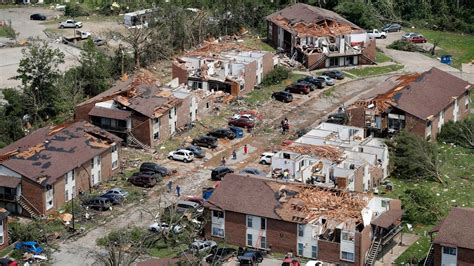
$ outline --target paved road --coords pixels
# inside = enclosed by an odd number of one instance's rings
[[[65,63],[59,67],[62,69],[66,69],[76,64],[77,64],[77,58],[80,54],[80,50],[76,48],[59,43],[57,43],[47,37],[43,31],[47,27],[40,21],[30,21],[29,16],[34,13],[41,13],[51,17],[58,15],[59,13],[55,11],[41,8],[35,8],[26,7],[22,8],[18,8],[0,9],[0,19],[3,20],[11,21],[14,30],[19,34],[17,38],[19,40],[34,38],[39,38],[48,41],[52,47],[60,49],[65,55]],[[16,47],[14,48],[0,48],[0,89],[8,87],[14,87],[20,84],[20,82],[16,80],[11,80],[10,78],[16,75],[16,71],[20,60],[22,58],[21,47]],[[4,97],[0,93],[0,98]]]

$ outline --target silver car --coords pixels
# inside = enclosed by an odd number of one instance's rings
[[[335,85],[335,83],[334,79],[331,78],[327,76],[323,75],[324,76],[320,76],[316,79],[318,79],[324,82],[326,85],[331,86]]]

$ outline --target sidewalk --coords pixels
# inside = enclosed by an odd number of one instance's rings
[[[375,266],[391,265],[395,265],[395,260],[402,254],[414,243],[419,239],[419,236],[418,236],[414,234],[407,234],[403,233],[402,240],[402,244],[404,245],[397,245],[390,251],[386,254],[379,260],[375,262]],[[398,236],[397,239],[398,240],[400,236]]]

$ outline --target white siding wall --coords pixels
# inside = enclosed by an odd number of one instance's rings
[[[75,177],[75,170],[71,170],[73,171],[69,171],[65,176],[65,201],[68,201],[72,199],[74,195],[76,178]]]
[[[261,248],[261,237],[265,237],[266,239],[266,223],[265,225],[265,230],[261,228],[261,223],[262,219],[258,216],[246,215],[246,245],[250,244],[249,243],[248,240],[249,240],[248,236],[251,235],[252,242],[251,246],[257,248]],[[249,217],[252,221],[252,225],[250,228],[248,222]],[[265,221],[266,222],[266,218]]]
[[[91,180],[93,185],[95,185],[99,183],[101,179],[101,161],[100,154],[99,156],[95,156],[91,161]]]
[[[458,250],[456,248],[455,251],[455,255],[451,254],[449,254],[445,253],[444,247],[442,245],[441,256],[442,254],[441,261],[441,265],[444,266],[456,266],[457,264],[457,254]]]
[[[311,258],[315,258],[312,255],[312,248],[313,246],[317,247],[318,246],[317,239],[312,236],[316,236],[316,232],[313,231],[317,229],[316,228],[315,226],[311,224],[303,224],[299,226],[301,226],[304,228],[303,231],[303,236],[300,236],[297,224],[297,243],[302,243],[303,245],[303,257]]]

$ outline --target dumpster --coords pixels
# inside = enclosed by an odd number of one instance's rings
[[[243,129],[238,127],[230,126],[229,129],[233,131],[236,136],[236,138],[242,138],[244,135],[244,131]]]
[[[452,64],[452,56],[450,55],[442,55],[441,58],[441,63],[442,63],[450,65]]]

